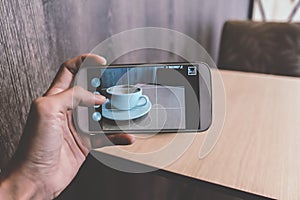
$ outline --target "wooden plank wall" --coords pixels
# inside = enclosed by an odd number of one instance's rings
[[[123,0],[8,0],[0,0],[0,9],[0,86],[1,95],[0,102],[0,169],[6,164],[13,154],[21,136],[31,101],[44,93],[62,62],[67,59],[82,53],[88,52],[100,42],[112,35],[119,32],[133,28],[151,26],[170,28],[185,33],[202,44],[215,60],[217,57],[220,33],[224,21],[228,19],[246,19],[249,0],[231,0],[227,1],[219,0],[134,0],[127,1]],[[151,61],[156,56],[151,56],[141,53],[123,59],[119,62],[144,62]],[[169,57],[161,56],[155,61],[168,61]]]

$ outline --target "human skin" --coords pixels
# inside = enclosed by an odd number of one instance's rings
[[[80,66],[85,59],[102,65],[106,63],[105,59],[99,56],[91,54],[82,54],[63,63],[52,84],[43,97],[40,97],[33,101],[27,120],[25,128],[16,153],[7,167],[1,175],[0,186],[0,199],[13,200],[18,199],[52,199],[56,197],[65,189],[75,176],[87,156],[89,151],[82,139],[77,132],[73,123],[72,114],[72,109],[79,105],[86,106],[92,106],[96,104],[102,104],[107,100],[103,96],[91,93],[77,86],[72,87],[73,80]],[[133,143],[135,139],[133,135],[120,133],[115,135],[103,136],[103,142],[101,146],[116,144],[120,144],[124,145]]]

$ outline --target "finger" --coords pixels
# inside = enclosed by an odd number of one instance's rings
[[[84,106],[88,106],[99,105],[105,103],[106,99],[104,96],[98,94],[94,94],[78,86],[74,86],[76,87],[71,88],[58,94],[48,97],[53,99],[53,104],[59,107],[59,110],[63,112],[73,109],[79,105]]]
[[[84,156],[87,156],[89,152],[90,145],[89,138],[87,134],[83,134],[79,135],[75,128],[74,120],[73,119],[72,115],[72,111],[68,111],[67,114],[68,123],[70,131],[78,147]]]
[[[59,93],[69,88],[75,76],[83,62],[87,62],[90,66],[91,64],[95,65],[99,64],[102,65],[106,64],[106,60],[102,57],[94,54],[82,54],[67,61],[62,64],[51,85],[47,91],[44,96],[47,96]]]
[[[100,148],[105,146],[120,145],[128,145],[134,143],[135,139],[135,136],[130,134],[121,133],[119,134],[115,134],[109,135],[99,134],[91,135],[90,142],[91,142],[91,146],[93,149]]]
[[[118,134],[108,135],[107,137],[113,144],[120,145],[126,145],[134,143],[135,139],[135,136],[130,134],[124,134],[120,133],[122,134]]]

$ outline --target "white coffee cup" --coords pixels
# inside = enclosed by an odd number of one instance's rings
[[[111,95],[110,103],[112,107],[116,108],[120,110],[129,110],[135,107],[138,107],[146,105],[149,100],[147,96],[143,95],[142,94],[142,88],[132,85],[117,85],[106,89],[106,92]]]

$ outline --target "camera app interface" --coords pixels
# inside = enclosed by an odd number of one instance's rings
[[[113,130],[140,130],[185,129],[189,128],[189,119],[190,113],[199,112],[198,104],[199,92],[199,77],[196,65],[168,65],[164,66],[111,67],[100,69],[90,69],[88,72],[88,80],[89,84],[88,89],[93,92],[102,94],[108,98],[103,105],[96,106],[89,109],[90,116],[89,125],[91,131],[102,130],[106,131]]]

